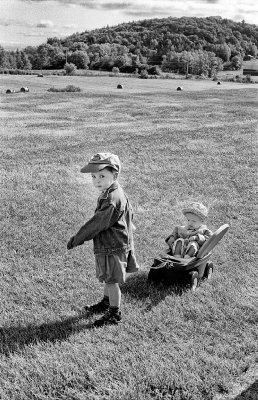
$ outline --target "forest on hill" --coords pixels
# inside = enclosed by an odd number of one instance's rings
[[[173,72],[212,76],[220,70],[237,70],[241,68],[243,60],[252,57],[257,58],[258,49],[258,26],[217,17],[196,18],[192,17],[152,19],[136,21],[74,34],[62,39],[56,37],[48,38],[47,42],[36,47],[28,46],[22,50],[8,51],[0,46],[0,69],[40,70],[49,69],[62,69],[68,65],[81,69],[102,70],[119,72],[157,74],[161,72]]]

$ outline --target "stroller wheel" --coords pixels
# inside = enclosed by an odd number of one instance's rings
[[[195,291],[198,285],[198,272],[196,271],[192,271],[189,273],[190,283],[190,287],[192,291]]]
[[[210,279],[212,278],[213,270],[213,264],[212,262],[208,262],[206,265],[204,276],[205,278]]]

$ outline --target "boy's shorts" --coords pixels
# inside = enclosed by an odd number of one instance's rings
[[[136,261],[134,254],[130,251],[127,253],[123,253],[108,255],[95,255],[96,271],[96,276],[100,282],[111,283],[109,284],[118,283],[124,283],[126,279],[126,273],[136,272],[139,268]]]

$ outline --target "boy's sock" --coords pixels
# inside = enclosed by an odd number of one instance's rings
[[[103,303],[109,307],[109,297],[105,295],[104,295],[103,299]]]
[[[120,308],[118,307],[113,306],[109,306],[109,309],[112,314],[118,314],[120,310]]]

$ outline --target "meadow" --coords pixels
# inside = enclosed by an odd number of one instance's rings
[[[257,259],[255,248],[257,241],[256,207],[257,160],[256,153],[258,88],[254,85],[225,82],[219,86],[213,81],[146,80],[112,77],[72,77],[0,76],[1,107],[0,116],[1,213],[0,284],[1,307],[0,322],[0,400],[151,400],[155,399],[192,400],[231,400],[252,386],[258,378],[257,301]],[[120,180],[134,207],[135,243],[140,272],[131,275],[121,288],[123,321],[120,325],[91,329],[91,319],[80,318],[78,312],[84,305],[101,299],[103,287],[96,281],[92,242],[67,252],[66,247],[67,240],[93,214],[98,194],[92,188],[90,176],[78,172],[90,156],[99,151],[109,151],[119,155],[123,165]],[[177,285],[155,286],[147,282],[147,274],[155,256],[164,250],[165,239],[177,223],[182,222],[181,208],[190,200],[201,201],[209,207],[208,226],[214,230],[227,222],[231,227],[211,256],[215,269],[213,278],[200,284],[195,292]],[[81,87],[81,93],[51,93],[46,90],[53,86],[61,88],[69,84]],[[4,94],[7,88],[18,89],[28,85],[29,93]],[[125,87],[121,90],[116,89],[118,82]],[[176,86],[182,86],[184,91],[176,91]],[[254,391],[249,399],[256,399]]]

